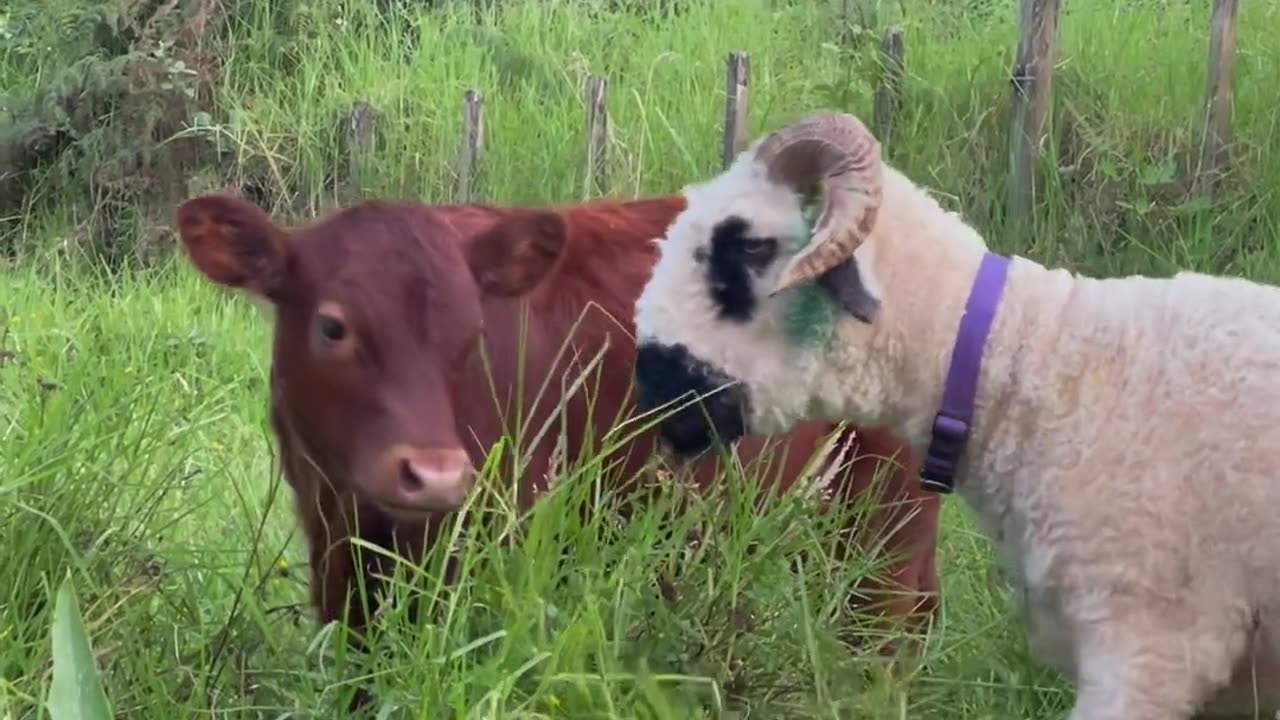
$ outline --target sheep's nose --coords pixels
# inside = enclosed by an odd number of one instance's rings
[[[638,406],[644,412],[653,411],[660,417],[659,433],[674,456],[683,459],[693,458],[712,448],[717,439],[725,443],[731,443],[746,435],[746,410],[749,404],[745,389],[738,383],[731,383],[726,375],[710,365],[694,358],[683,345],[669,346],[651,342],[639,344],[635,372]]]

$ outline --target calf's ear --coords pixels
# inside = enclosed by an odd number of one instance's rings
[[[473,239],[467,250],[467,260],[472,273],[480,288],[487,294],[504,297],[520,296],[534,289],[552,270],[560,259],[567,243],[568,227],[559,213],[547,210],[518,210],[505,217],[485,232]]]
[[[177,210],[177,225],[182,242],[195,267],[211,280],[225,286],[244,290],[262,298],[272,298],[284,285],[289,253],[287,233],[276,225],[264,211],[246,200],[224,195],[211,194],[187,200]]]

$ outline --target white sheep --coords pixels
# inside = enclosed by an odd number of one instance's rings
[[[1025,603],[1031,643],[1040,658],[1067,673],[1078,689],[1070,720],[1173,720],[1194,717],[1269,717],[1280,708],[1280,290],[1244,280],[1181,273],[1170,279],[1139,277],[1095,279],[990,252],[977,232],[880,158],[878,142],[853,115],[819,113],[752,144],[724,174],[685,190],[688,208],[671,224],[652,278],[637,302],[638,388],[647,408],[693,393],[716,393],[664,421],[664,435],[690,454],[746,432],[776,433],[810,417],[890,426],[928,457],[925,484],[944,493],[953,487],[977,514]],[[815,227],[806,209],[821,192],[826,198]],[[946,388],[950,420],[939,418]]]

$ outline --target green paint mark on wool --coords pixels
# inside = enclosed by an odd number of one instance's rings
[[[783,324],[791,344],[807,347],[824,347],[833,339],[836,316],[836,308],[826,292],[813,283],[808,283],[791,291],[783,310],[784,314]]]
[[[784,292],[783,327],[788,339],[792,344],[804,347],[825,347],[833,340],[838,309],[826,291],[812,281]],[[816,202],[808,202],[803,209],[803,225],[795,237],[794,249],[798,250],[809,241],[822,206]]]

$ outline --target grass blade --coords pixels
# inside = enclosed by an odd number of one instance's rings
[[[52,678],[47,705],[52,720],[109,720],[113,717],[94,660],[91,644],[79,608],[78,601],[71,579],[67,575],[57,593],[52,631]]]

